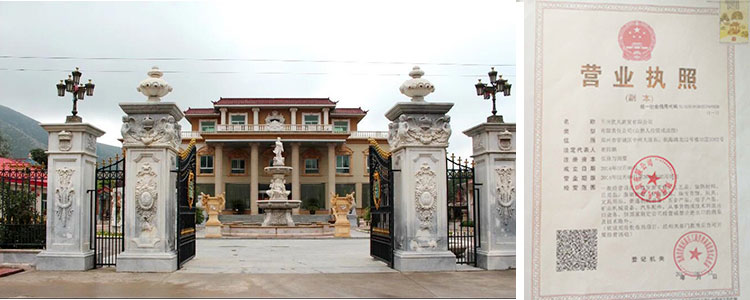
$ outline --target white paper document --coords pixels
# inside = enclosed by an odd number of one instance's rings
[[[713,297],[737,297],[739,290],[738,208],[735,45],[720,42],[719,32],[719,7],[704,7],[558,2],[536,2],[533,13],[533,48],[526,47],[526,55],[533,55],[532,82],[526,82],[533,91],[533,112],[531,149],[526,150],[533,164],[526,210],[530,210],[530,248],[526,251],[531,273],[530,295],[535,299],[565,299],[588,298],[605,299]]]

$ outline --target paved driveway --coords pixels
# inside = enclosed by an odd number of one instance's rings
[[[300,274],[315,273],[353,273],[396,272],[384,263],[370,257],[369,250],[369,239],[216,239],[197,239],[196,258],[188,262],[177,272],[184,273],[244,273],[249,274],[294,273]]]
[[[271,297],[298,298],[319,297],[328,298],[357,297],[380,298],[386,297],[411,298],[445,297],[450,298],[509,298],[515,296],[515,271],[486,271],[470,268],[466,271],[422,273],[403,273],[392,270],[386,264],[369,257],[369,239],[319,239],[297,240],[222,239],[218,240],[198,239],[197,256],[178,271],[173,273],[116,273],[112,267],[80,272],[57,272],[29,270],[22,273],[0,278],[0,298],[15,297],[48,297],[99,298],[105,297],[132,298],[155,297],[185,298],[196,297],[208,298],[225,297]]]

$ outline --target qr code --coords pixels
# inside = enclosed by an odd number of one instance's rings
[[[557,230],[557,246],[556,250],[557,264],[557,272],[570,271],[576,271],[597,270],[598,256],[597,229],[584,229],[580,230]]]

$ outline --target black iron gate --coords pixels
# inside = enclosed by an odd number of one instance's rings
[[[388,263],[389,267],[393,267],[393,250],[394,252],[393,235],[394,222],[393,215],[393,177],[392,160],[389,153],[384,151],[377,146],[372,140],[373,145],[369,149],[368,162],[370,177],[370,216],[371,220],[370,233],[370,248],[371,256],[384,261]]]
[[[447,191],[448,235],[448,249],[456,255],[458,264],[466,264],[476,266],[476,251],[479,244],[479,205],[478,207],[479,190],[475,183],[475,178],[473,161],[470,166],[468,160],[461,161],[460,156],[457,161],[454,154],[446,158]]]
[[[178,269],[186,262],[194,257],[196,252],[195,209],[194,202],[196,198],[195,182],[196,160],[196,149],[192,140],[188,147],[180,154],[177,172],[177,191],[178,195],[177,208],[177,245]]]
[[[95,267],[108,266],[115,266],[118,254],[124,251],[124,231],[125,161],[124,156],[121,160],[117,155],[114,160],[110,158],[108,162],[97,165],[95,176],[95,189],[89,191],[91,210],[91,241],[90,246],[94,253]]]

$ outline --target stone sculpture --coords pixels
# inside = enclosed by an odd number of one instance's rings
[[[222,213],[221,212],[225,207],[225,194],[223,193],[215,197],[202,193],[201,194],[201,201],[202,205],[208,213],[208,220],[205,226],[206,238],[221,238],[222,236],[221,230],[222,226],[218,216]]]
[[[331,192],[331,208],[335,217],[335,221],[334,228],[335,226],[334,237],[351,237],[350,230],[351,225],[347,216],[349,212],[353,206],[354,202],[354,192],[348,194],[344,197],[339,196],[333,192]]]

